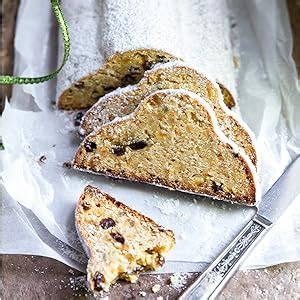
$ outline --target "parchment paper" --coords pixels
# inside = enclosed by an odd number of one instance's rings
[[[2,120],[2,133],[5,150],[2,154],[3,167],[2,178],[6,192],[2,190],[1,230],[2,242],[0,246],[0,253],[33,254],[52,257],[83,271],[86,259],[77,237],[74,225],[74,210],[76,202],[85,185],[90,184],[98,186],[119,200],[142,212],[166,227],[175,231],[177,244],[162,271],[190,271],[201,270],[204,264],[211,261],[252,217],[256,210],[245,207],[219,202],[141,184],[125,182],[87,174],[64,168],[63,163],[71,160],[79,142],[73,122],[73,113],[59,111],[51,104],[55,94],[55,80],[41,85],[15,86],[10,104],[6,105]],[[254,1],[231,1],[232,11],[236,18],[240,34],[241,56],[241,69],[239,79],[239,102],[242,116],[257,136],[262,163],[260,174],[263,192],[267,191],[300,149],[300,96],[295,65],[291,57],[292,39],[285,2],[269,0]],[[56,29],[49,5],[36,0],[22,1],[18,18],[15,46],[16,51],[15,74],[26,75],[46,74],[52,67],[57,54]],[[255,268],[300,259],[300,195],[243,265],[247,268]]]

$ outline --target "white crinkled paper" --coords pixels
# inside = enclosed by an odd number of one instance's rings
[[[98,186],[118,199],[152,218],[159,223],[175,231],[177,243],[163,271],[201,270],[202,263],[209,262],[224,248],[256,211],[246,207],[228,204],[146,185],[109,179],[72,170],[62,167],[63,163],[71,160],[79,142],[73,122],[73,113],[58,111],[51,103],[55,95],[55,81],[39,85],[15,86],[11,104],[6,105],[2,120],[2,134],[5,151],[1,152],[3,164],[2,180],[6,191],[2,190],[1,233],[4,242],[0,246],[0,253],[29,254],[49,256],[79,269],[84,270],[85,258],[74,228],[74,210],[76,202],[85,185],[90,184]],[[300,151],[300,103],[300,96],[295,65],[291,57],[292,39],[285,4],[279,0],[254,0],[250,1],[233,1],[232,6],[240,32],[241,56],[241,70],[239,80],[240,107],[243,118],[255,132],[262,160],[261,174],[263,191],[267,191],[288,164]],[[46,74],[50,70],[56,55],[57,48],[54,22],[49,5],[36,0],[21,2],[15,43],[16,53],[16,73],[23,75]],[[300,259],[300,197],[298,197],[245,262],[244,267],[260,267]]]

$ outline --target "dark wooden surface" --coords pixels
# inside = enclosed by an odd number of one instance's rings
[[[77,299],[90,298],[84,284],[84,275],[52,259],[35,256],[13,255],[0,255],[0,299]],[[260,270],[240,271],[235,275],[221,294],[219,299],[300,299],[300,262],[284,264]],[[144,274],[136,284],[119,283],[113,288],[109,299],[137,299],[142,298],[140,291],[146,292],[145,299],[156,299],[161,296],[165,299],[176,299],[184,289],[198,274],[190,274],[186,283],[179,288],[175,288],[170,285],[170,274],[157,276]],[[19,0],[2,0],[1,5],[1,70],[2,74],[12,74],[14,22]],[[294,34],[294,55],[297,63],[298,73],[300,70],[300,0],[288,0],[291,22]],[[1,103],[5,96],[10,96],[10,86],[0,86],[0,97]],[[162,287],[157,293],[153,293],[152,288],[154,284],[158,284]]]
[[[300,75],[300,0],[287,0],[289,11],[291,23],[293,33],[294,41],[293,56],[295,60],[297,65],[298,75]]]
[[[19,4],[19,0],[1,0],[0,8],[1,28],[1,35],[0,58],[1,74],[7,75],[11,75],[13,72],[13,57],[14,59],[13,43],[15,27],[15,21]],[[7,95],[8,99],[11,95],[11,85],[0,85],[0,113],[3,111],[5,98]]]
[[[85,276],[79,272],[54,260],[46,258],[34,256],[12,255],[2,255],[2,261],[3,299],[93,299],[85,287]],[[239,271],[231,280],[220,296],[219,299],[262,299],[300,299],[300,262],[285,264],[259,270],[243,271]],[[181,292],[195,279],[198,274],[194,273],[189,275],[185,283],[178,288],[172,287],[170,283],[171,274],[166,274],[157,276],[153,275],[142,275],[137,283],[133,284],[129,284],[124,282],[119,283],[112,288],[109,299],[141,299],[141,291],[146,293],[145,299],[156,299],[161,296],[164,299],[177,299]],[[158,292],[154,293],[151,288],[156,284],[160,284],[161,288]]]

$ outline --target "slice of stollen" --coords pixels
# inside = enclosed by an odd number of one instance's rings
[[[95,294],[103,290],[108,291],[109,287],[119,279],[121,279],[132,282],[136,281],[139,273],[149,270],[158,270],[164,263],[164,256],[175,246],[175,240],[173,232],[165,229],[157,224],[149,218],[141,214],[113,198],[96,187],[87,186],[81,196],[77,205],[75,215],[75,219],[77,230],[89,257],[87,269],[87,281],[90,288]]]
[[[143,76],[145,71],[151,69],[156,63],[164,63],[173,60],[177,60],[179,59],[166,52],[153,49],[139,49],[122,52],[118,52],[107,59],[106,63],[95,72],[79,79],[62,92],[58,100],[58,107],[62,109],[84,109],[89,108],[103,96],[119,87],[123,87],[138,83]]]
[[[193,93],[183,90],[164,90],[153,94],[143,100],[135,111],[126,118],[105,125],[96,132],[87,136],[78,149],[73,162],[73,167],[82,170],[130,180],[144,182],[169,188],[212,197],[218,199],[250,205],[254,205],[258,198],[258,188],[255,169],[250,160],[243,150],[225,136],[218,126],[215,113],[205,100]]]
[[[147,96],[156,91],[166,89],[185,89],[194,93],[204,98],[215,112],[219,126],[226,136],[244,149],[246,153],[250,158],[255,166],[257,163],[257,156],[255,146],[255,140],[251,131],[237,115],[229,110],[224,103],[222,94],[219,85],[209,76],[179,62],[172,62],[157,67],[150,71],[146,72],[144,77],[137,85],[116,91],[99,100],[85,115],[82,121],[79,131],[81,135],[86,135],[100,128],[104,124],[113,120],[118,117],[123,117],[133,112],[142,100]],[[223,85],[222,87],[224,93],[229,93]]]

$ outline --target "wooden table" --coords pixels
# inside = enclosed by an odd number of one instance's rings
[[[84,274],[72,269],[65,265],[52,259],[36,256],[14,255],[1,255],[0,282],[0,299],[74,299],[91,298],[85,288],[84,281]],[[300,299],[300,262],[283,264],[264,269],[247,271],[239,271],[232,279],[221,294],[219,299]],[[185,285],[170,286],[170,274],[156,276],[152,275],[142,275],[136,284],[119,283],[111,290],[110,299],[141,299],[144,291],[146,299],[156,299],[161,296],[165,299],[176,299],[180,294],[194,279],[199,274],[191,272],[186,279]],[[1,8],[1,17],[3,25],[0,55],[1,59],[1,74],[8,74],[12,72],[13,51],[12,46],[14,27],[14,21],[18,5],[18,0],[3,0]],[[300,5],[299,0],[288,0],[289,8],[294,35],[294,56],[297,62],[298,73],[300,69]],[[10,88],[1,86],[0,93],[2,103],[5,96],[10,94]],[[154,293],[151,288],[158,283],[161,287],[158,292]]]

